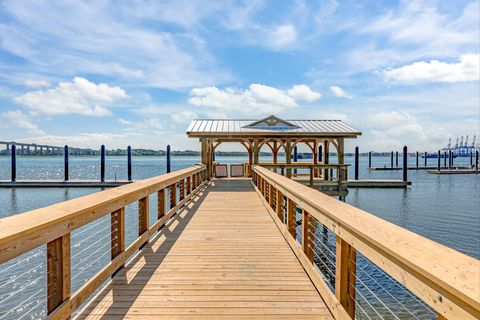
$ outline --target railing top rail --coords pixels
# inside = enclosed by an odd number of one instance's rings
[[[298,162],[289,164],[285,163],[266,163],[262,162],[257,165],[264,167],[300,167],[311,168],[309,167],[318,168],[344,168],[350,166],[350,164],[320,164],[322,163],[317,164],[305,162]]]
[[[459,300],[474,310],[480,310],[480,260],[471,257],[405,229],[345,203],[332,198],[318,191],[298,183],[290,179],[272,172],[260,166],[255,166],[254,171],[287,196],[292,198],[298,205],[307,210],[314,217],[323,216],[332,221],[335,232],[356,248],[359,241],[364,242],[377,253],[400,265],[423,283],[441,293],[447,293],[450,299]],[[346,234],[354,235],[350,240]]]
[[[37,209],[12,216],[0,219],[0,263],[7,261],[38,246],[49,242],[101,217],[149,195],[176,182],[181,179],[199,172],[205,169],[205,165],[195,165],[195,166],[143,180],[78,198],[62,202],[46,207]]]

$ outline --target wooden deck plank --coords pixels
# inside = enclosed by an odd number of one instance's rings
[[[331,315],[312,283],[268,213],[248,180],[216,180],[195,203],[182,210],[162,232],[143,248],[140,253],[97,294],[78,315],[77,319],[267,319],[332,319]]]

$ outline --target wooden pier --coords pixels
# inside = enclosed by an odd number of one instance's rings
[[[269,215],[262,201],[256,193],[249,179],[214,180],[210,186],[199,192],[190,205],[181,209],[172,221],[155,236],[129,264],[115,276],[109,284],[82,310],[77,319],[117,319],[121,318],[150,319],[253,319],[258,317],[264,319],[334,319],[312,282]]]
[[[442,319],[478,319],[480,315],[480,261],[432,241],[259,166],[253,167],[253,178],[213,179],[207,173],[205,166],[196,166],[5,218],[0,220],[0,264],[20,256],[41,245],[47,245],[47,303],[48,319],[67,319],[78,309],[78,319],[350,319],[356,315],[373,314],[383,311],[367,310],[365,303],[372,304],[362,296],[357,280],[357,256],[361,254],[398,284],[384,289],[402,286],[411,291],[413,301],[421,300]],[[93,223],[104,216],[109,216],[111,221],[111,260],[72,293],[70,280],[78,271],[70,268],[70,234],[75,230]],[[125,206],[138,201],[138,237],[127,247],[125,243]],[[336,245],[328,258],[319,247],[318,237],[328,229]],[[157,213],[149,210],[149,197],[153,197],[159,204]],[[327,270],[333,276],[335,291],[327,284]],[[334,259],[332,271],[320,267],[330,259]],[[388,299],[389,310],[395,309],[394,301]],[[157,218],[153,224],[148,223],[152,214]]]

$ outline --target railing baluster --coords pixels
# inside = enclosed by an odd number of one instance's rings
[[[289,232],[292,236],[295,240],[296,238],[296,205],[294,201],[290,199],[287,199],[287,227]]]
[[[182,178],[179,182],[179,200],[182,201],[185,197],[185,180],[183,179]]]
[[[281,191],[277,189],[276,202],[276,206],[275,210],[280,221],[284,222],[284,213],[283,215],[284,200],[283,195]]]
[[[186,192],[187,196],[190,195],[192,188],[191,176],[188,176],[186,179],[187,183],[186,181],[187,188]]]
[[[47,243],[47,311],[49,315],[52,312],[60,305],[70,297],[71,293],[70,254],[70,233],[69,233],[52,241]]]
[[[111,258],[112,260],[122,252],[125,250],[125,208],[121,208],[112,213],[111,214]],[[122,268],[125,266],[123,265],[120,267]],[[116,274],[114,273],[112,277]]]
[[[165,189],[162,189],[157,192],[157,216],[158,220],[162,218],[165,214]]]
[[[345,241],[338,236],[336,238],[336,264],[335,287],[336,296],[340,303],[344,308],[350,317],[354,319],[355,313],[355,300],[356,254],[355,249]]]
[[[170,186],[170,209],[174,208],[176,205],[176,198],[177,190],[176,183],[175,183]]]
[[[309,261],[313,263],[313,251],[312,249],[313,245],[312,240],[310,234],[314,232],[313,227],[312,219],[309,214],[306,210],[302,209],[302,247],[303,251],[306,255],[308,257]]]
[[[149,197],[147,196],[139,200],[139,206],[138,219],[139,217],[138,232],[139,236],[140,236],[145,232],[148,230],[149,220]],[[141,245],[140,249],[143,247]]]
[[[269,187],[269,194],[268,198],[269,204],[271,208],[274,208],[274,197],[275,189],[274,191],[273,185],[270,184]]]

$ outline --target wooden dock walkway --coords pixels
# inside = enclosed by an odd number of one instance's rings
[[[159,234],[153,238],[127,266],[116,274],[112,280],[78,315],[79,319],[332,319],[331,314],[300,263],[248,179],[224,179],[213,181],[211,185],[178,213],[169,225],[165,226]]]

